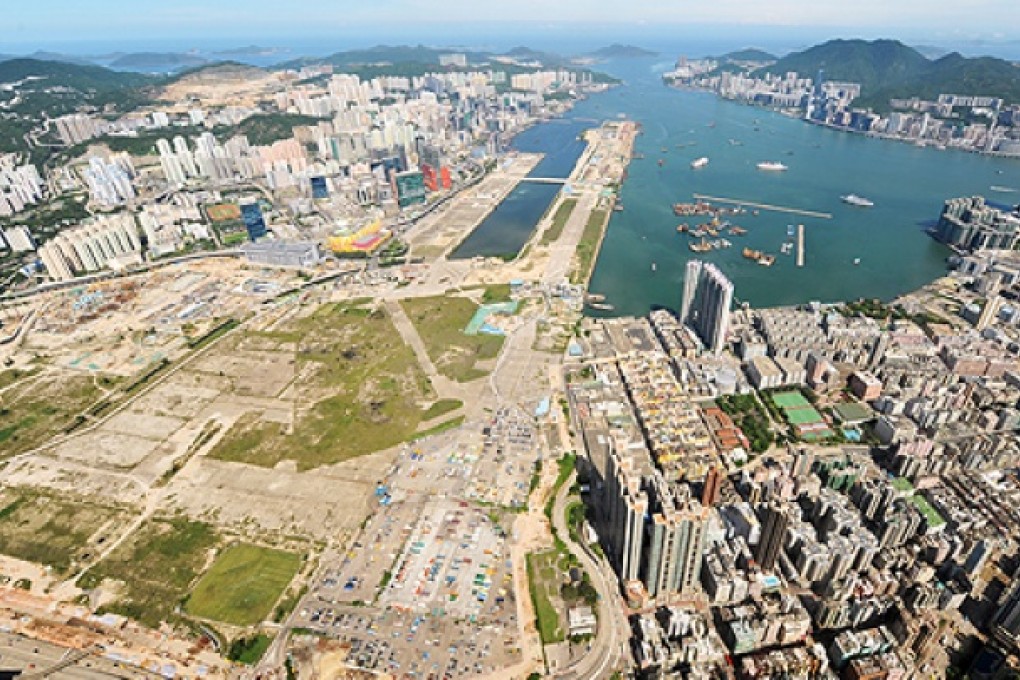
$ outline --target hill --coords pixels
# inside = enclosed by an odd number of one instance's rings
[[[894,40],[878,40],[870,42],[862,40],[833,40],[800,52],[792,53],[757,71],[755,75],[773,74],[780,75],[794,71],[805,77],[815,77],[819,70],[824,70],[825,79],[855,82],[862,84],[862,92],[874,92],[892,83],[911,77],[924,68],[929,61],[914,49]]]
[[[931,61],[917,50],[894,40],[834,40],[781,58],[773,64],[755,71],[755,76],[769,73],[779,75],[793,71],[812,78],[822,69],[826,79],[859,82],[862,86],[862,95],[857,104],[887,111],[889,99],[916,97],[932,99],[941,93],[998,96],[1012,103],[1020,102],[1020,68],[1006,61],[990,57],[966,58],[956,52]]]
[[[757,63],[774,62],[779,58],[774,55],[766,51],[755,48],[747,48],[731,52],[714,58],[716,60],[722,62],[746,62]]]
[[[369,48],[340,51],[324,57],[304,57],[280,63],[276,68],[298,68],[311,64],[331,64],[337,67],[365,66],[387,64],[429,64],[437,67],[441,55],[459,51],[452,49],[440,49],[420,45],[414,46],[400,45],[396,46],[380,45]],[[484,61],[488,56],[480,53],[466,52],[469,61]]]
[[[615,43],[599,49],[587,55],[599,59],[623,59],[649,57],[653,57],[658,55],[658,53],[637,46]]]
[[[82,91],[105,92],[143,86],[152,82],[152,78],[139,74],[120,72],[98,66],[24,58],[16,58],[0,62],[0,82],[18,81],[30,76],[43,78],[42,87],[60,86]]]

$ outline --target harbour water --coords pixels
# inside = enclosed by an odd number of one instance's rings
[[[614,119],[621,115],[643,124],[634,152],[645,157],[633,160],[620,197],[625,210],[613,214],[589,290],[606,296],[618,315],[643,315],[656,306],[677,308],[686,260],[696,256],[715,263],[733,280],[738,301],[765,306],[874,297],[887,299],[916,288],[943,274],[948,251],[923,232],[937,217],[946,197],[980,194],[992,201],[1015,201],[1019,195],[991,192],[991,186],[1020,188],[1020,161],[925,148],[820,128],[770,111],[722,100],[710,93],[676,90],[661,85],[660,74],[671,65],[659,58],[612,62],[599,67],[626,81],[624,85],[579,103],[565,121],[542,123],[519,136],[515,143],[521,150],[549,152],[548,162],[568,173],[581,148],[575,137],[593,119]],[[706,194],[833,214],[829,220],[762,211],[728,218],[749,231],[745,236],[724,235],[734,247],[697,255],[687,248],[693,239],[676,231],[677,224],[694,220],[673,216],[672,203],[692,200],[693,194]],[[503,255],[510,245],[524,243],[555,192],[534,191],[540,186],[521,185],[463,246],[460,253]],[[805,224],[805,264],[796,268],[795,256],[779,252],[791,224]],[[744,246],[777,256],[774,266],[764,267],[741,256]],[[851,193],[871,199],[875,207],[862,208],[844,204],[839,197]],[[785,172],[763,172],[755,167],[761,161],[778,161],[789,167]],[[496,234],[509,239],[497,249],[488,250],[486,244]],[[691,161],[704,155],[711,160],[706,167],[693,171]],[[549,175],[554,171],[540,165],[533,174]]]

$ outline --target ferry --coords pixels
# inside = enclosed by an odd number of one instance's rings
[[[708,165],[709,161],[708,157],[701,157],[690,163],[692,169],[699,169],[704,167]]]
[[[788,166],[780,162],[770,161],[764,161],[758,163],[756,166],[758,170],[767,171],[780,172],[788,170]]]
[[[843,202],[856,207],[873,207],[874,205],[873,201],[854,194],[849,194],[841,197]]]

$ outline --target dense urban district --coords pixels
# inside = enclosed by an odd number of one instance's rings
[[[674,307],[639,318],[592,318],[609,303],[586,289],[641,126],[632,120],[593,121],[569,177],[537,176],[541,155],[512,150],[513,135],[616,83],[579,65],[545,65],[535,55],[497,56],[442,52],[431,65],[386,63],[345,70],[328,63],[301,63],[273,71],[219,64],[110,92],[93,80],[71,88],[52,67],[0,83],[3,122],[25,129],[0,161],[0,218],[4,245],[0,353],[0,665],[33,677],[462,678],[1011,678],[1020,668],[1020,299],[1020,216],[974,197],[948,198],[932,234],[956,250],[947,276],[900,298],[758,310],[734,303],[734,286],[707,257],[690,261]],[[503,257],[456,257],[458,246],[523,183],[556,184],[558,193],[521,250]],[[723,208],[703,203],[676,207],[696,229],[717,229]]]

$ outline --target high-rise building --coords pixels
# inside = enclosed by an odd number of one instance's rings
[[[648,594],[653,597],[676,594],[689,595],[697,591],[700,583],[700,574],[704,556],[709,511],[690,495],[689,486],[674,487],[661,476],[654,476],[652,490],[655,510],[647,524],[644,544],[643,579]]]
[[[242,202],[240,205],[243,220],[250,240],[254,242],[267,234],[267,228],[258,201],[252,201]]]
[[[764,507],[761,513],[762,530],[760,539],[754,554],[756,560],[763,570],[770,570],[774,567],[784,543],[786,533],[790,520],[789,512],[783,507],[774,503]]]
[[[713,507],[719,500],[723,476],[723,472],[719,466],[715,465],[710,468],[705,478],[702,489],[701,504],[706,507]]]
[[[708,349],[714,353],[719,353],[725,345],[729,324],[730,309],[733,296],[733,285],[714,264],[692,260],[687,262],[681,308],[680,320],[694,330]]]

